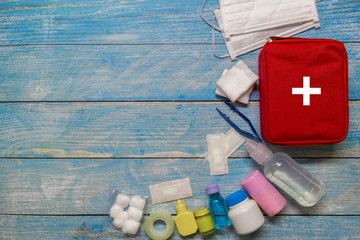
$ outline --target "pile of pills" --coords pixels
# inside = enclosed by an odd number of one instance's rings
[[[113,206],[111,207],[109,215],[113,220],[113,224],[116,228],[121,230],[125,234],[136,235],[140,226],[140,222],[142,218],[144,209],[146,203],[146,199],[139,195],[129,195],[122,193],[116,195],[116,200]]]

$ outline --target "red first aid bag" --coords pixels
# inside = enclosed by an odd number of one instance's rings
[[[346,136],[348,129],[348,75],[347,54],[343,43],[334,40],[322,39],[288,38],[271,37],[261,50],[259,58],[260,92],[260,111],[261,131],[263,139],[273,144],[288,145],[306,145],[341,142]]]

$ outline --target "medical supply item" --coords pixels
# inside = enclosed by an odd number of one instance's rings
[[[265,220],[260,209],[255,201],[251,199],[250,200],[244,190],[240,190],[231,194],[226,198],[226,202],[229,208],[228,214],[232,224],[236,231],[240,235],[245,235],[253,232],[259,229],[263,225]]]
[[[152,202],[154,204],[155,204],[172,201],[183,198],[191,197],[193,196],[191,187],[190,180],[189,178],[183,178],[185,179],[180,179],[167,182],[160,183],[155,185],[150,185],[149,188],[151,196]]]
[[[256,170],[251,173],[242,181],[241,185],[245,190],[257,203],[266,213],[270,217],[275,215],[279,213],[285,206],[287,202],[286,200],[266,178],[257,170]]]
[[[122,212],[113,219],[113,224],[116,228],[121,229],[124,224],[128,219],[128,215],[126,211],[124,211]]]
[[[189,211],[184,203],[180,200],[178,200],[177,203],[176,209],[178,214],[175,218],[175,223],[177,227],[179,234],[183,236],[188,236],[193,234],[196,233],[198,228],[193,212]]]
[[[132,207],[133,207],[137,209],[142,210],[144,209],[146,203],[146,199],[138,195],[135,195],[131,196],[129,204],[131,208]]]
[[[323,39],[288,38],[271,37],[261,50],[259,58],[260,92],[260,117],[261,133],[265,141],[275,144],[284,145],[309,145],[339,142],[346,138],[348,128],[349,118],[348,95],[348,66],[346,50],[343,43],[333,40]]]
[[[136,236],[140,227],[140,223],[142,218],[144,214],[144,209],[146,205],[146,197],[141,196],[136,194],[130,194],[116,190],[112,190],[111,207],[109,212],[110,218],[112,218],[111,224],[116,228],[122,231],[125,235],[132,236]]]
[[[228,216],[228,211],[225,200],[224,199],[220,194],[219,192],[219,188],[218,184],[211,184],[206,187],[207,193],[208,195],[209,193],[209,205],[210,211],[214,221],[216,229],[221,229],[229,227],[231,223]]]
[[[195,210],[194,211],[194,215],[196,219],[197,224],[199,229],[199,232],[204,235],[209,235],[215,232],[216,229],[215,226],[209,207],[203,207]]]
[[[213,175],[222,175],[227,174],[229,173],[228,164],[228,159],[226,155],[225,144],[225,138],[224,134],[209,134],[211,135],[207,135],[208,153],[208,158],[210,166],[210,174]]]
[[[223,113],[217,108],[216,109],[221,116],[235,129],[240,133],[244,134],[248,137],[254,138],[261,142],[262,140],[261,138],[254,127],[249,119],[243,114],[239,111],[230,103],[226,101],[223,101],[225,104],[229,106],[232,111],[236,113],[247,122],[251,129],[255,135],[252,134],[238,127],[227,115]]]
[[[237,131],[232,128],[225,134],[225,140],[224,144],[226,155],[227,158],[231,156],[240,146],[244,144],[245,140],[244,139]],[[209,156],[209,152],[208,151],[205,155],[205,158],[210,162]]]
[[[255,85],[255,82],[248,90],[239,97],[236,101],[244,104],[248,104],[249,102],[250,96],[252,92]],[[220,96],[228,98],[226,95],[220,88],[216,87],[215,94]],[[225,69],[224,70],[221,77],[222,77],[230,70]]]
[[[110,217],[114,219],[115,218],[122,212],[124,211],[124,208],[117,204],[114,204],[110,209],[109,216],[110,214]]]
[[[124,208],[128,207],[130,200],[130,196],[126,194],[119,193],[116,198],[116,203],[123,208]]]
[[[136,235],[138,231],[140,226],[140,222],[133,220],[129,220],[125,221],[121,229],[124,234],[132,235]]]
[[[315,205],[320,200],[324,193],[324,186],[321,180],[314,176],[285,153],[276,153],[274,154],[267,148],[263,144],[248,140],[245,145],[250,155],[255,161],[264,166],[264,173],[267,179],[268,179],[275,184],[290,196],[296,200],[299,204],[305,207],[310,207]]]
[[[234,103],[236,101],[243,95],[251,88],[252,89],[255,83],[259,78],[244,62],[240,60],[217,81],[216,84],[217,87],[220,91],[222,93]]]
[[[289,37],[312,28],[316,28],[320,27],[318,14],[315,1],[311,0],[298,1],[296,0],[274,1],[258,0],[257,1],[251,0],[246,1],[240,0],[219,0],[219,9],[215,10],[214,14],[219,26],[215,26],[215,18],[213,23],[206,20],[202,15],[205,5],[207,0],[205,0],[200,14],[202,19],[213,28],[213,51],[215,56],[222,58],[230,56],[231,60],[235,60],[237,56],[241,55],[261,47],[269,36],[277,35],[278,36]],[[229,55],[218,56],[215,52],[215,40],[214,29],[221,32],[228,50]]]
[[[127,211],[128,219],[138,221],[140,221],[143,215],[143,210],[141,209],[139,209],[135,207],[130,206]]]
[[[149,217],[146,221],[145,224],[145,228],[146,232],[149,237],[150,238],[154,240],[165,240],[169,238],[170,238],[173,233],[174,229],[174,222],[170,214],[166,212],[162,211],[158,211],[158,212],[151,213]],[[163,230],[156,229],[155,223],[160,223],[165,224],[165,229]]]

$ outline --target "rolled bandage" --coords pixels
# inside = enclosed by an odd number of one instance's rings
[[[116,198],[116,203],[120,206],[124,208],[128,207],[130,200],[130,196],[122,193],[119,193]]]
[[[122,207],[115,203],[111,208],[109,213],[110,217],[114,219],[115,218],[121,213],[125,210]]]
[[[138,231],[140,226],[140,222],[132,220],[128,220],[126,221],[125,221],[122,227],[122,232],[125,234],[136,235],[136,234]]]
[[[145,198],[138,195],[135,195],[131,196],[130,202],[130,206],[136,208],[140,210],[143,210],[145,206],[146,202],[146,199]]]
[[[130,206],[127,211],[128,217],[128,219],[136,221],[140,221],[143,215],[143,210],[140,210],[134,207]]]
[[[128,215],[127,212],[123,211],[124,212],[121,212],[118,216],[114,218],[113,223],[113,224],[116,228],[121,229],[124,224],[128,219]]]

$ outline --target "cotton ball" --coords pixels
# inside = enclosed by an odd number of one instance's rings
[[[146,199],[138,195],[135,195],[131,197],[130,204],[131,207],[134,207],[140,210],[143,210],[145,206],[146,200]]]
[[[122,193],[119,193],[116,198],[116,203],[124,208],[126,208],[129,204],[130,200],[130,196]]]
[[[111,208],[109,213],[110,217],[114,219],[116,217],[121,213],[124,211],[122,207],[117,204],[114,204]]]
[[[128,220],[123,224],[122,229],[123,233],[127,234],[136,235],[136,233],[137,233],[140,226],[140,222],[132,220]]]
[[[120,229],[128,219],[128,216],[126,212],[125,211],[121,212],[115,219],[114,217],[113,224],[116,228]]]
[[[134,207],[130,206],[127,211],[128,217],[128,219],[136,221],[140,221],[143,215],[143,210],[140,210]]]

